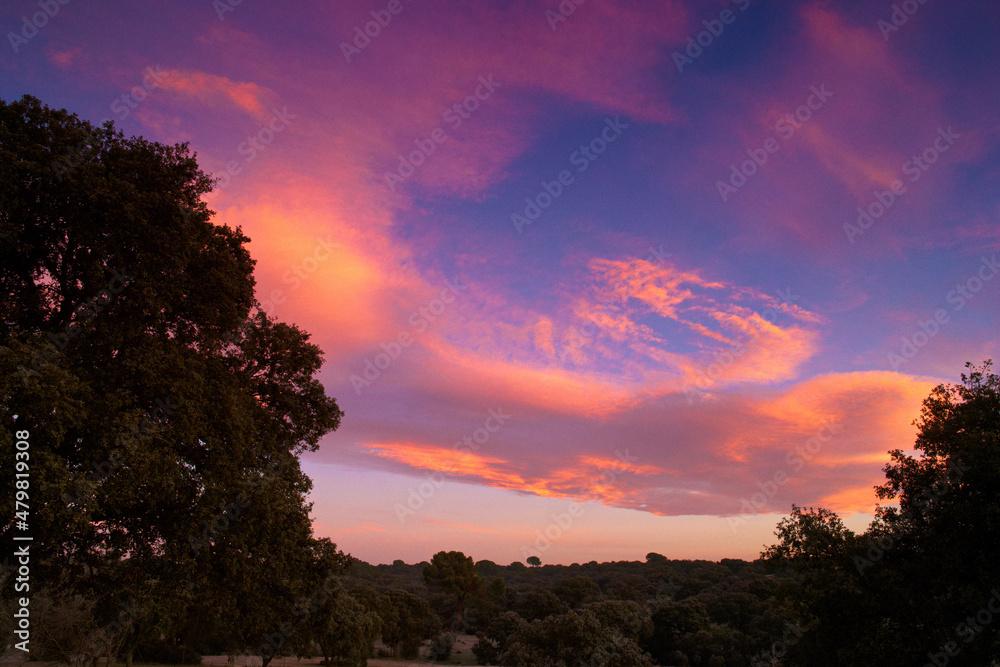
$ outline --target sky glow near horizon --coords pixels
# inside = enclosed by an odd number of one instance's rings
[[[0,8],[0,96],[9,101],[27,93],[96,123],[110,118],[125,132],[168,143],[189,141],[203,168],[221,179],[208,201],[219,223],[243,227],[257,265],[258,296],[274,317],[300,325],[326,353],[321,379],[347,416],[303,462],[312,479],[316,533],[367,562],[420,561],[445,548],[505,564],[535,553],[545,562],[640,559],[652,550],[673,558],[755,558],[792,503],[837,510],[858,530],[869,520],[889,448],[911,449],[921,402],[935,384],[956,381],[964,363],[998,356],[1000,75],[997,66],[1000,7],[988,2],[946,3],[890,2],[572,2],[469,2],[458,12],[442,0],[375,2],[151,1],[129,4],[67,2],[31,32],[40,4],[17,0]]]

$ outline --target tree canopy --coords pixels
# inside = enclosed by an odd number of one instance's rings
[[[293,605],[305,593],[301,576],[315,547],[306,499],[311,483],[299,468],[298,453],[316,449],[320,438],[338,427],[342,413],[316,378],[323,356],[304,331],[271,318],[255,304],[253,267],[241,229],[217,224],[202,198],[214,184],[184,143],[170,146],[124,136],[109,123],[100,127],[29,98],[0,105],[0,291],[0,410],[14,427],[31,432],[33,560],[38,579],[91,600],[98,623],[106,624],[130,604],[138,609],[123,635],[132,643],[181,627],[201,598],[234,606],[233,618],[222,628],[232,649],[255,646],[290,618]],[[13,489],[4,484],[0,499],[13,508]],[[4,451],[13,451],[10,429],[0,435]],[[0,526],[7,537],[14,526],[9,514]],[[328,564],[341,569],[347,562],[341,553]]]
[[[770,562],[793,568],[804,581],[793,597],[807,632],[791,653],[815,665],[854,664],[911,665],[944,660],[953,665],[984,665],[1000,657],[1000,624],[991,620],[1000,609],[1000,473],[1000,381],[989,360],[979,367],[968,364],[959,384],[937,386],[923,403],[913,455],[896,448],[884,470],[887,481],[876,488],[879,499],[899,504],[881,506],[866,533],[857,536],[845,528],[838,517],[826,510],[796,508],[778,527],[779,542],[761,554]]]
[[[428,586],[438,588],[456,601],[457,607],[455,624],[456,628],[461,626],[466,604],[473,596],[479,593],[483,586],[483,579],[478,573],[478,569],[472,558],[456,551],[446,552],[441,551],[434,555],[430,563],[424,570],[424,577]]]

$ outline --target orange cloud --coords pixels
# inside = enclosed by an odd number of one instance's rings
[[[242,227],[251,238],[249,248],[257,262],[258,297],[270,314],[305,325],[308,331],[318,332],[328,362],[356,357],[357,352],[396,338],[401,331],[409,330],[405,311],[395,307],[399,302],[427,302],[430,285],[408,267],[408,249],[390,241],[373,213],[351,216],[351,205],[337,190],[332,192],[309,177],[272,168],[264,177],[275,185],[234,199],[227,192],[212,194],[218,222]]]
[[[571,465],[556,463],[541,464],[546,468],[529,474],[526,469],[532,464],[528,460],[518,465],[504,459],[430,445],[407,443],[377,443],[369,446],[371,453],[380,458],[403,464],[412,469],[462,476],[487,486],[530,493],[543,497],[594,500],[610,505],[621,503],[630,493],[628,487],[620,482],[620,477],[634,475],[646,477],[659,476],[675,476],[675,472],[650,464],[637,464],[630,460],[627,453],[616,458],[584,454],[571,457]]]
[[[873,485],[845,489],[819,499],[817,505],[842,515],[847,515],[857,513],[873,513],[878,502]]]
[[[559,412],[590,415],[598,417],[617,412],[637,402],[641,385],[609,376],[576,372],[549,366],[537,366],[522,362],[516,362],[490,358],[486,352],[464,349],[441,340],[430,338],[424,343],[447,368],[440,368],[437,380],[445,385],[460,389],[467,386],[479,393],[488,393],[517,403],[531,405]]]
[[[421,344],[439,360],[434,380],[453,391],[487,392],[513,402],[566,413],[608,417],[638,404],[647,398],[682,391],[688,385],[710,392],[739,383],[766,383],[793,378],[798,367],[817,352],[819,336],[816,326],[824,321],[814,313],[754,290],[704,278],[696,271],[683,271],[668,263],[655,264],[645,260],[610,260],[596,258],[589,263],[590,279],[565,297],[568,303],[543,314],[522,307],[511,307],[485,284],[474,284],[448,314],[440,329],[421,338]],[[683,326],[688,333],[667,339],[656,330],[651,315]]]
[[[842,423],[848,429],[852,419],[863,421],[867,428],[883,433],[889,438],[911,442],[915,433],[911,415],[918,413],[922,401],[941,380],[918,377],[887,371],[866,371],[850,373],[836,373],[816,376],[798,384],[781,396],[761,403],[758,408],[759,413],[802,430],[807,430],[825,421]],[[886,410],[890,403],[894,408]]]
[[[264,119],[268,114],[267,101],[276,97],[272,91],[255,83],[237,82],[226,77],[202,72],[172,69],[166,71],[159,87],[178,94],[193,98],[205,106],[216,109],[234,106],[257,119]]]
[[[674,475],[675,473],[653,465],[639,465],[632,462],[623,457],[619,458],[602,457],[594,456],[580,456],[579,462],[594,470],[617,472],[628,472],[634,474],[645,476],[664,474],[669,474]]]
[[[743,502],[766,488],[759,486],[781,471],[784,480],[767,498],[767,509],[787,508],[791,503],[819,505],[846,512],[869,511],[875,499],[870,489],[884,480],[881,471],[890,449],[911,447],[915,435],[912,421],[936,379],[873,371],[819,376],[791,386],[779,393],[721,392],[712,400],[688,405],[674,397],[647,396],[618,413],[603,415],[598,427],[592,414],[517,411],[515,428],[489,440],[489,452],[464,453],[436,443],[436,438],[379,441],[361,454],[391,464],[388,469],[412,474],[427,471],[453,475],[464,482],[551,498],[598,502],[607,506],[629,508],[660,515],[703,514],[725,515],[740,511]],[[471,387],[464,391],[494,398],[490,388]]]
[[[412,468],[458,475],[473,477],[488,485],[500,488],[521,489],[526,485],[524,478],[518,474],[502,469],[510,467],[510,463],[501,459],[479,455],[475,453],[443,448],[404,443],[382,443],[371,445],[374,455],[402,463]]]
[[[339,528],[337,532],[342,533],[360,533],[381,532],[385,532],[385,529],[372,521],[366,521],[357,526],[346,528]]]

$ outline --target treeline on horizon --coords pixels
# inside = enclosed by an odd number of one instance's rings
[[[854,534],[825,508],[796,508],[777,526],[776,541],[757,561],[672,561],[653,553],[645,561],[541,567],[504,566],[441,550],[427,564],[369,566],[312,533],[310,484],[298,458],[339,426],[344,414],[316,378],[324,357],[307,332],[269,316],[255,299],[254,265],[241,230],[215,224],[202,197],[214,187],[185,144],[169,146],[123,135],[110,123],[98,127],[28,96],[0,107],[0,408],[7,425],[0,433],[3,460],[26,480],[0,486],[3,507],[27,504],[23,515],[6,513],[0,527],[5,544],[31,536],[28,556],[4,557],[0,630],[10,646],[44,662],[194,662],[203,654],[260,655],[265,665],[281,655],[321,655],[328,664],[362,665],[379,650],[398,656],[412,656],[427,641],[438,660],[448,659],[456,631],[477,634],[476,655],[483,664],[517,667],[641,667],[647,665],[992,665],[1000,655],[1000,381],[989,361],[963,372],[960,384],[937,386],[925,400],[914,442],[890,453],[875,519],[863,534]]]

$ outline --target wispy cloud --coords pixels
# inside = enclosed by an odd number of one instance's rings
[[[224,110],[235,107],[257,119],[263,119],[269,115],[268,105],[274,102],[278,97],[272,91],[256,83],[235,81],[227,77],[199,71],[170,69],[165,71],[165,79],[160,87],[179,95],[189,98],[206,107],[215,110]]]

